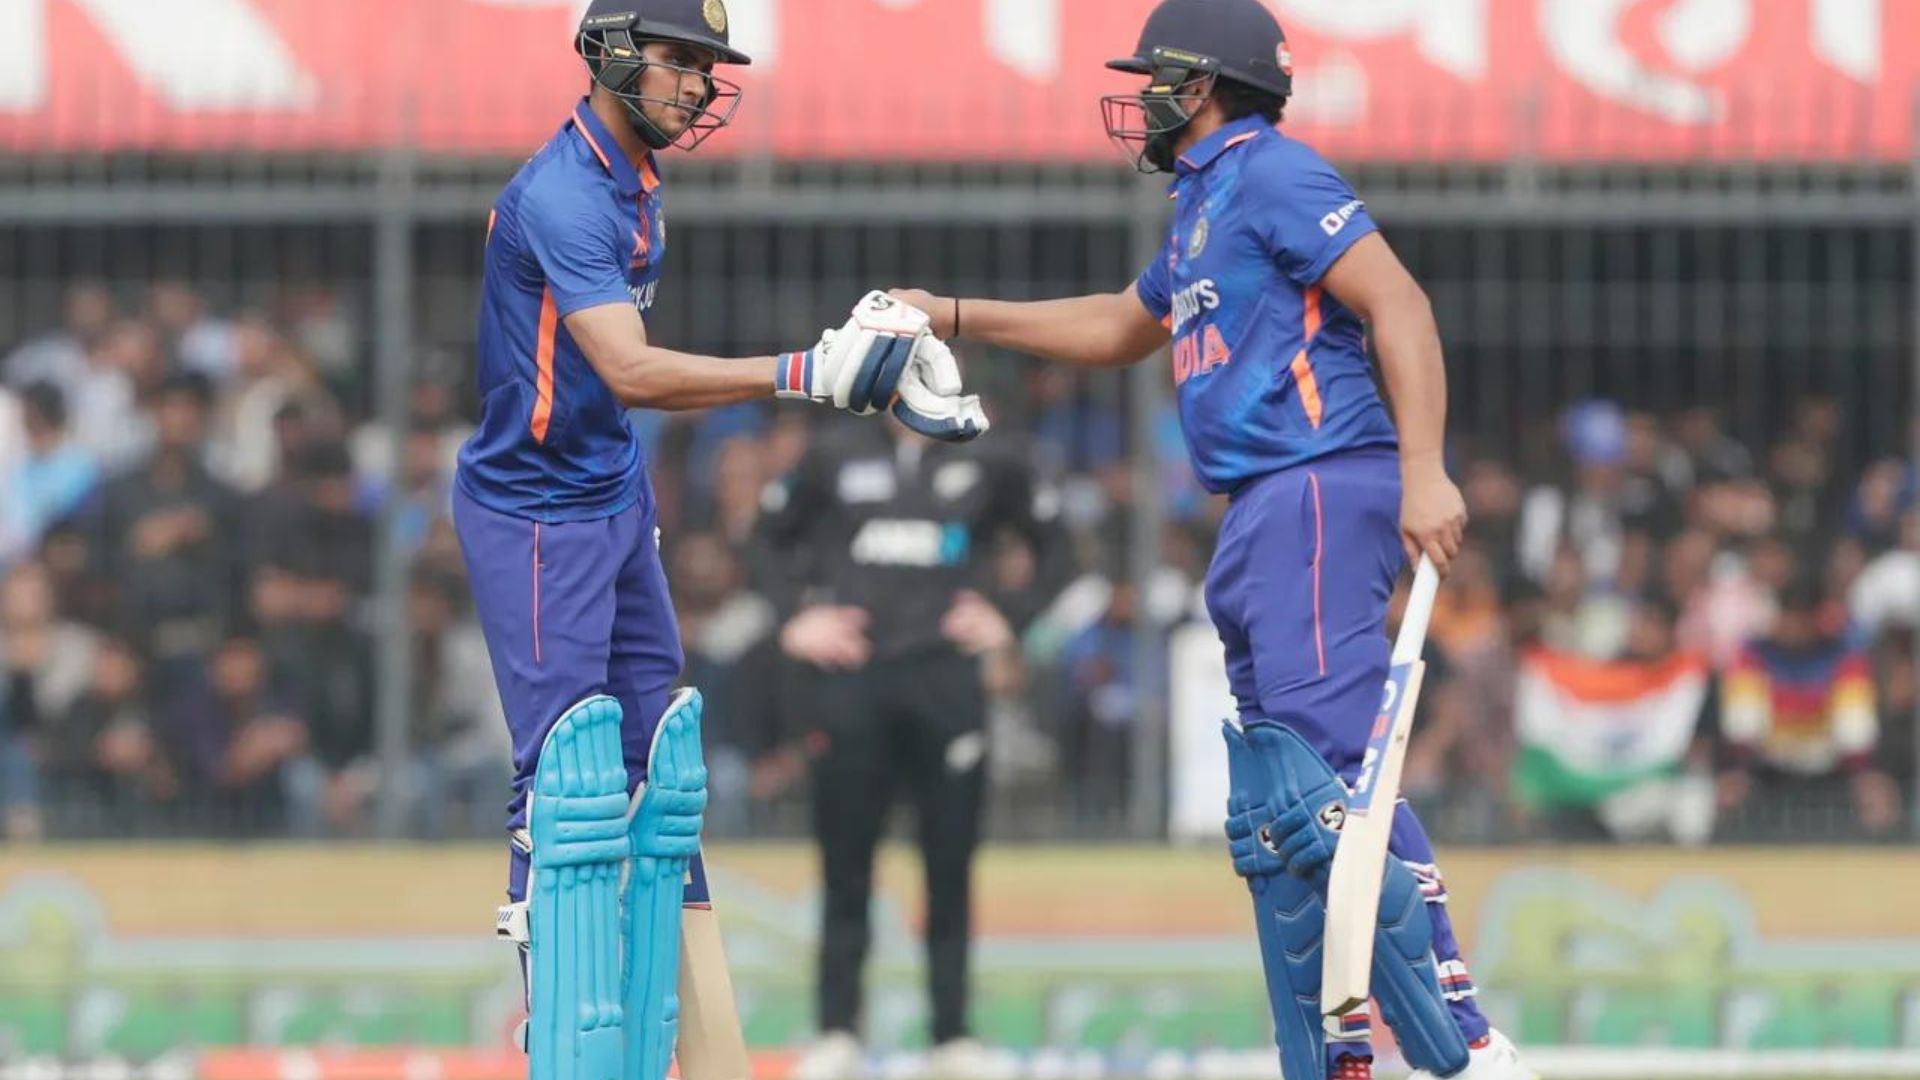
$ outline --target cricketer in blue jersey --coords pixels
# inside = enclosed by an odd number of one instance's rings
[[[1260,0],[1165,0],[1151,14],[1134,53],[1108,66],[1148,78],[1144,89],[1103,100],[1109,132],[1143,171],[1170,173],[1173,219],[1158,255],[1121,293],[1027,303],[941,297],[913,289],[892,294],[926,311],[940,336],[960,335],[1070,363],[1108,368],[1134,364],[1168,344],[1184,438],[1200,482],[1230,499],[1206,583],[1206,602],[1222,641],[1239,717],[1224,728],[1236,772],[1272,778],[1260,790],[1235,790],[1228,809],[1230,845],[1253,898],[1283,1071],[1288,1080],[1359,1080],[1371,1074],[1370,1016],[1364,1011],[1323,1022],[1319,1004],[1321,925],[1339,808],[1367,745],[1388,671],[1387,606],[1407,558],[1426,553],[1443,571],[1461,543],[1466,508],[1441,459],[1447,394],[1441,345],[1428,299],[1385,242],[1363,202],[1320,155],[1277,129],[1292,86],[1291,60],[1281,28]],[[1375,948],[1375,997],[1415,1075],[1517,1080],[1532,1075],[1481,1013],[1449,919],[1432,845],[1410,807],[1397,812],[1381,908],[1416,914],[1382,921]],[[1377,392],[1365,336],[1370,325],[1393,411]]]
[[[509,903],[500,910],[496,931],[522,949],[530,1017],[521,1030],[533,1080],[662,1080],[674,1047],[680,911],[696,858],[705,794],[698,691],[673,689],[684,659],[658,547],[653,493],[628,409],[688,410],[774,397],[818,400],[861,415],[887,411],[920,434],[963,442],[987,428],[976,399],[961,395],[956,363],[917,310],[875,293],[811,347],[778,356],[726,359],[675,352],[650,343],[645,318],[659,285],[668,243],[658,151],[694,148],[732,119],[740,89],[714,74],[716,65],[749,63],[731,44],[724,0],[593,0],[575,38],[592,88],[501,193],[488,219],[478,340],[479,426],[460,453],[452,510],[513,743]]]

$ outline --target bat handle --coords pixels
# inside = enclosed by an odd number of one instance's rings
[[[1408,600],[1391,656],[1392,664],[1409,663],[1419,659],[1422,653],[1439,585],[1439,575],[1430,558],[1422,554],[1417,564]]]

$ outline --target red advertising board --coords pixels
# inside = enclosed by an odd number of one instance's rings
[[[1547,160],[1902,160],[1914,152],[1920,69],[1920,4],[1907,0],[1270,0],[1291,36],[1298,81],[1289,127],[1341,158],[1445,161],[1534,156]],[[409,143],[434,152],[525,153],[559,123],[585,79],[570,49],[575,0],[0,0],[0,146],[17,153],[204,149],[325,150]],[[1128,51],[1151,0],[725,0],[736,43],[756,54],[739,123],[701,153],[778,155],[786,158],[1080,160],[1107,154],[1096,98],[1131,85],[1101,62]]]

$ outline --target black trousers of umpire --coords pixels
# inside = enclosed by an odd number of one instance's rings
[[[864,964],[869,948],[874,855],[896,795],[905,794],[914,807],[926,882],[925,939],[930,980],[934,1043],[965,1036],[971,927],[971,866],[979,837],[985,778],[985,700],[978,660],[948,650],[877,662],[854,674],[817,674],[809,702],[813,752],[813,826],[822,861],[825,895],[817,988],[819,1030],[859,1031]]]

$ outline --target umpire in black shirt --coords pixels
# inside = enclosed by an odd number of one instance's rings
[[[795,1078],[858,1075],[861,1054],[858,1035],[875,851],[896,793],[914,804],[926,878],[926,930],[932,1004],[933,1068],[938,1075],[978,1075],[981,1050],[967,1032],[971,865],[980,834],[987,755],[982,656],[1014,645],[1015,634],[1055,593],[1066,551],[1056,537],[1057,495],[1033,480],[1024,442],[999,432],[978,442],[953,444],[923,440],[890,420],[882,424],[833,423],[822,428],[793,472],[767,489],[757,530],[762,589],[782,610],[781,649],[803,670],[802,732],[813,763],[813,829],[821,852],[825,887],[817,1004],[821,1040],[799,1063]],[[1010,538],[1028,544],[1037,572],[1029,586],[1000,596],[990,580],[996,545]]]

